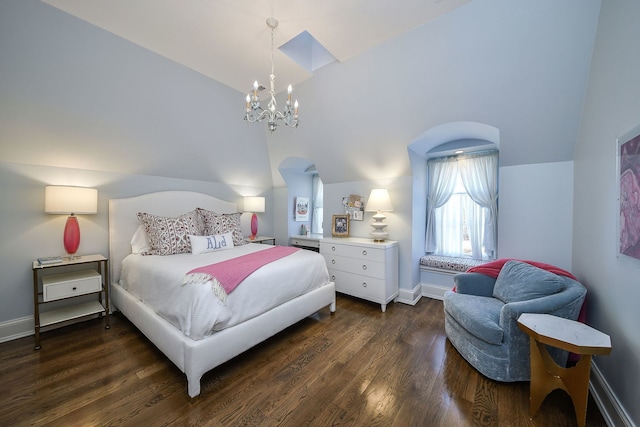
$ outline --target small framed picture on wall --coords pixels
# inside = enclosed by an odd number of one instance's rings
[[[309,221],[309,198],[300,197],[296,197],[295,204],[295,221]]]
[[[349,237],[349,215],[332,215],[332,236],[337,237]]]

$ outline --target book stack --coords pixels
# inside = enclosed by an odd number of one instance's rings
[[[40,265],[48,265],[62,263],[62,257],[58,256],[54,256],[52,257],[46,257],[38,258],[37,260]]]

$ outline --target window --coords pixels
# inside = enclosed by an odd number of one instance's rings
[[[427,253],[439,255],[485,259],[494,258],[496,253],[497,231],[497,190],[498,156],[497,151],[460,156],[430,159],[427,163],[429,181],[428,185],[427,206],[428,217],[425,249]]]
[[[311,233],[316,234],[323,234],[323,183],[318,173],[313,176],[312,183],[312,196],[313,206],[311,226]]]

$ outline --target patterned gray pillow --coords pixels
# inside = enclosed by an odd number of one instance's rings
[[[201,208],[197,208],[197,211],[203,224],[203,235],[209,235],[224,234],[230,232],[232,233],[234,246],[239,246],[247,243],[242,236],[241,226],[240,220],[242,213],[238,212],[230,214],[221,214]]]
[[[146,213],[140,212],[136,215],[146,231],[150,247],[150,250],[141,253],[143,255],[171,255],[191,252],[191,244],[188,235],[202,235],[201,228],[198,219],[198,214],[195,210],[176,217],[164,217]]]

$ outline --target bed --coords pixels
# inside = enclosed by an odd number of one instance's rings
[[[134,263],[160,258],[163,264],[171,264],[181,257],[195,265],[192,260],[202,256],[189,254],[143,257],[132,249],[132,237],[141,231],[137,213],[142,212],[165,217],[177,217],[198,208],[221,214],[232,214],[237,211],[235,203],[227,202],[205,194],[181,191],[165,191],[109,201],[109,239],[111,290],[112,307],[120,311],[186,375],[188,396],[194,397],[200,394],[200,378],[207,372],[288,327],[326,307],[335,312],[335,284],[326,277],[319,286],[313,286],[296,296],[282,296],[285,300],[263,312],[246,314],[238,323],[219,323],[208,333],[194,332],[164,313],[159,315],[148,294],[138,294],[139,289],[154,287],[161,274],[132,273]],[[236,295],[248,294],[253,291],[242,291],[244,285],[252,280],[275,290],[283,286],[282,274],[268,269],[285,269],[280,264],[286,262],[291,264],[290,269],[301,268],[301,264],[316,263],[320,254],[299,249],[296,253],[274,261],[250,274],[228,297],[222,305],[229,305]],[[264,245],[251,243],[224,252],[225,256],[237,249],[244,253],[270,249]],[[169,291],[174,292],[188,286],[178,284]],[[298,273],[289,273],[289,277],[296,277],[298,281],[303,281]],[[152,277],[152,283],[135,283],[145,281],[147,277]],[[152,264],[151,268],[156,268],[158,263]],[[321,280],[317,274],[314,281]]]

